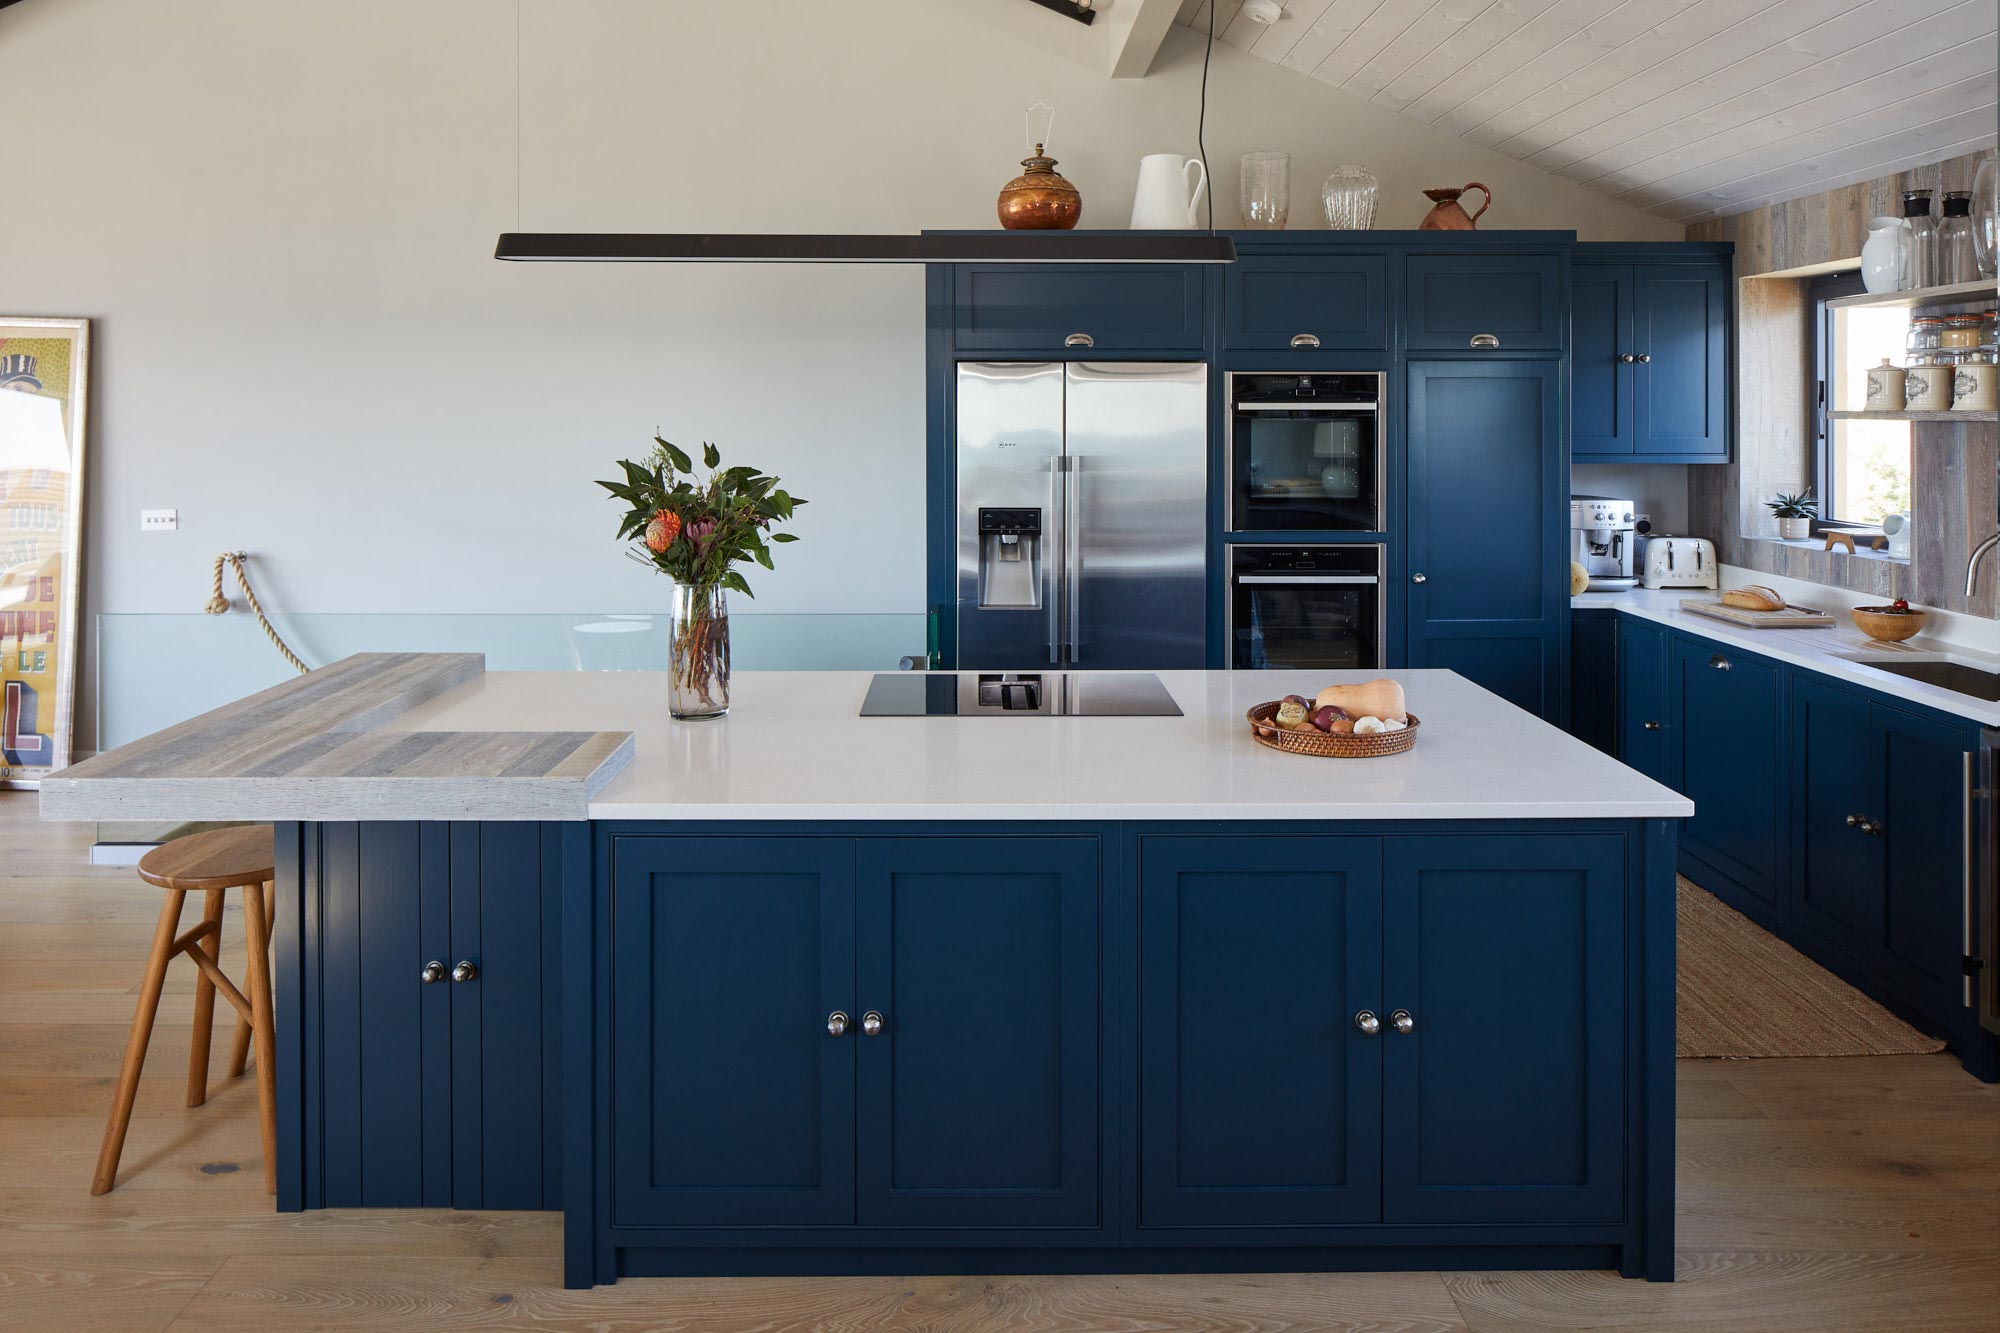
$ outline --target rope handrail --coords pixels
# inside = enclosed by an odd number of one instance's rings
[[[207,614],[220,615],[228,613],[232,606],[223,591],[225,563],[232,568],[245,600],[261,628],[286,661],[303,675],[311,669],[291,650],[271,624],[250,583],[244,563],[248,552],[235,551],[219,553],[214,560],[211,598],[205,608]]]

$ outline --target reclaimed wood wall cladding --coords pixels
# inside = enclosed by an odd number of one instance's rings
[[[2000,572],[1985,570],[1971,599],[1964,594],[1964,563],[1973,545],[1994,530],[2000,502],[2000,432],[1990,423],[1914,423],[1912,432],[1915,533],[1912,564],[1860,558],[1761,539],[1776,536],[1763,501],[1780,490],[1804,489],[1812,475],[1812,415],[1806,387],[1811,332],[1810,273],[1858,261],[1870,217],[1900,214],[1902,191],[1970,189],[1980,163],[1996,151],[1990,148],[1856,184],[1692,225],[1687,240],[1734,242],[1738,298],[1737,377],[1738,449],[1732,464],[1690,468],[1690,529],[1715,541],[1724,563],[1950,610],[2000,618]]]

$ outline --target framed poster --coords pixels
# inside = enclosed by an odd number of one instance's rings
[[[82,319],[0,318],[0,786],[37,788],[41,777],[71,762],[81,560],[80,529],[85,461],[89,321]]]

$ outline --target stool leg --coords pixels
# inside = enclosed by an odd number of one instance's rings
[[[244,901],[248,940],[248,965],[257,1069],[256,1076],[258,1090],[267,1193],[275,1193],[275,1041],[270,968],[269,936],[264,897],[255,885],[244,890]]]
[[[216,988],[205,973],[198,972],[189,1060],[187,1107],[200,1107],[205,1102]],[[215,932],[196,943],[194,947],[205,951],[211,960],[219,963],[220,928],[224,907],[224,889],[206,890],[202,924],[215,926]]]
[[[250,1019],[236,1014],[236,1035],[230,1039],[230,1078],[239,1080],[250,1057]],[[272,900],[276,895],[276,885],[264,885],[264,934],[271,935],[278,920],[274,915],[274,904]],[[247,888],[243,893],[250,893]]]
[[[105,1194],[112,1188],[138,1090],[138,1086],[186,894],[180,890],[164,890],[165,895],[117,1085],[112,1108],[91,1187],[92,1196]]]

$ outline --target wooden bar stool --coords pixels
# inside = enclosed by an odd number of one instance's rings
[[[266,1190],[275,1193],[275,1065],[270,970],[270,927],[273,904],[273,835],[269,826],[242,826],[202,832],[171,841],[147,853],[138,864],[139,876],[166,892],[90,1193],[100,1196],[113,1188],[168,967],[175,955],[186,953],[198,969],[186,1105],[196,1108],[205,1102],[215,997],[218,989],[238,1012],[228,1076],[240,1077],[254,1037]],[[249,998],[218,967],[225,890],[244,888]],[[199,890],[206,894],[202,923],[177,935],[186,894]]]

